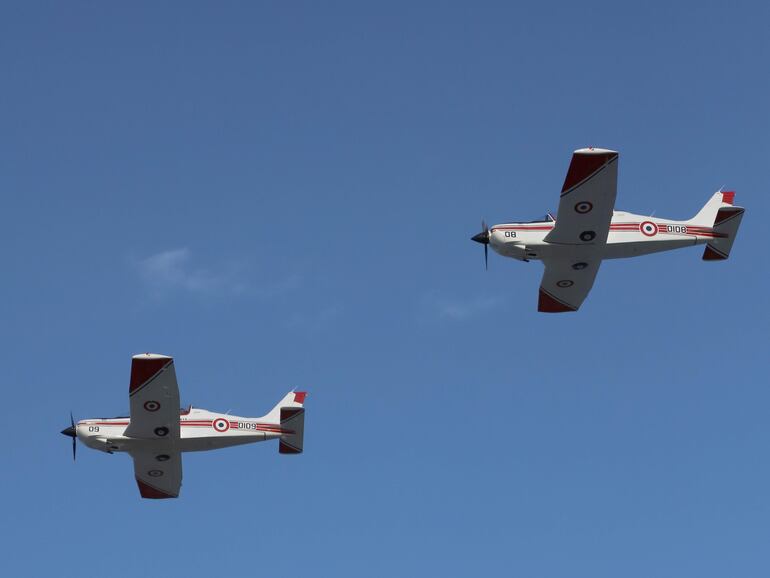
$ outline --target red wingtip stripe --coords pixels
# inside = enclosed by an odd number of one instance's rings
[[[732,204],[730,205],[734,204],[735,191],[727,191],[726,192],[722,192],[722,197],[723,203]]]
[[[705,260],[727,260],[728,256],[716,250],[709,245],[707,245],[704,252],[702,259]]]
[[[598,171],[606,164],[618,156],[617,152],[608,152],[606,153],[594,153],[590,154],[582,153],[574,153],[562,189],[562,195]]]
[[[144,482],[137,477],[136,480],[142,497],[150,499],[161,499],[176,498],[177,496],[169,494],[158,489]]]
[[[559,301],[548,293],[541,287],[539,292],[538,311],[541,312],[552,312],[550,313],[577,311],[577,309]]]
[[[143,385],[155,375],[173,362],[173,359],[167,358],[147,357],[149,358],[133,358],[132,362],[129,393],[132,393]]]
[[[308,395],[307,392],[294,392],[294,402],[297,403],[303,404],[307,395]]]

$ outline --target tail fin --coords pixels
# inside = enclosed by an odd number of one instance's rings
[[[304,427],[304,403],[307,393],[291,391],[265,416],[260,420],[270,423],[280,424],[282,433],[279,443],[279,453],[294,454],[302,453],[303,449]]]
[[[292,390],[284,396],[268,414],[260,418],[264,422],[277,424],[281,423],[281,408],[288,407],[303,407],[307,396],[307,391],[296,391]]]
[[[732,205],[734,199],[735,193],[718,191],[711,197],[703,207],[693,218],[688,221],[689,224],[711,227],[720,208],[724,206],[728,206]]]

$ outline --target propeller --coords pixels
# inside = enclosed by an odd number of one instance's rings
[[[485,220],[482,220],[482,232],[475,235],[470,239],[484,245],[485,270],[488,270],[488,247],[490,240],[490,231],[487,226]]]
[[[72,441],[73,461],[75,461],[76,457],[77,437],[76,428],[72,412],[70,412],[71,426],[61,431],[61,434],[71,437]]]

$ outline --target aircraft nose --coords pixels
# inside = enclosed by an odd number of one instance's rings
[[[481,244],[489,244],[489,231],[485,230],[473,236],[471,240]]]
[[[72,426],[70,426],[61,431],[61,435],[62,434],[69,437],[75,438],[76,436],[75,428]]]

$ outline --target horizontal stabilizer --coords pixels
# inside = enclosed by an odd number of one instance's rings
[[[302,453],[303,449],[304,427],[304,416],[305,412],[304,408],[298,407],[282,407],[280,413],[280,422],[282,434],[279,443],[279,452],[283,454],[297,454]]]
[[[703,260],[724,260],[728,258],[744,213],[744,208],[730,205],[723,205],[719,209],[714,220],[713,230],[717,236],[713,240],[709,241],[704,251]],[[729,200],[733,200],[732,196]]]

